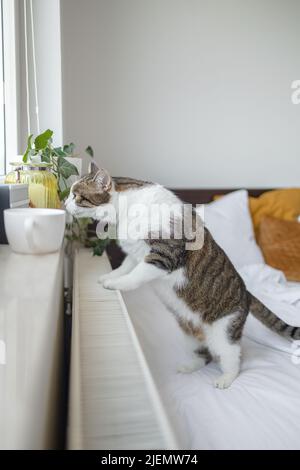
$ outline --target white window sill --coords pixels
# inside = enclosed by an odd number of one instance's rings
[[[63,257],[61,253],[42,256],[30,256],[13,254],[8,246],[0,245],[0,449],[40,449],[56,447],[58,415],[62,386],[61,382],[63,333]]]

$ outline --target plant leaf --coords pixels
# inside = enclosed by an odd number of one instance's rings
[[[42,150],[46,148],[53,135],[53,131],[49,129],[43,133],[36,137],[35,142],[35,148],[38,152],[38,150]]]
[[[60,156],[64,157],[68,155],[66,153],[61,147],[57,147],[53,149],[53,153],[54,152],[56,156]]]
[[[75,144],[73,143],[68,144],[70,145],[64,145],[63,150],[68,156],[70,156],[74,154],[75,146]]]
[[[70,188],[66,188],[66,189],[60,192],[59,195],[60,201],[64,201],[67,197],[68,199],[68,197],[70,193]]]
[[[94,152],[92,147],[90,146],[88,146],[85,151],[86,151],[87,154],[93,158],[94,156]]]
[[[41,152],[41,156],[42,162],[50,163],[51,161],[51,153],[49,148],[45,148],[43,152]]]
[[[107,238],[103,240],[101,239],[97,239],[96,241],[92,242],[93,252],[93,256],[101,256],[103,253],[105,249],[110,242],[110,240],[111,239]]]
[[[32,142],[33,134],[32,134],[28,137],[27,144],[27,148],[23,157],[23,161],[25,164],[28,160],[29,153],[31,152],[32,146]]]
[[[76,166],[67,161],[65,158],[60,156],[57,161],[59,172],[62,177],[66,179],[73,175],[79,175],[78,171]]]

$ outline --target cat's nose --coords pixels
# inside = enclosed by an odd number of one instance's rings
[[[78,194],[75,198],[75,202],[78,203],[80,203],[82,201],[82,197],[79,195]]]

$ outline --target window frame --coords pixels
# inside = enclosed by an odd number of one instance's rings
[[[5,114],[4,91],[4,84],[0,94],[0,147],[1,145],[0,154],[0,176],[5,172],[6,160],[6,147],[5,140],[6,142],[5,127]],[[0,83],[4,83],[4,46],[3,41],[4,43],[3,22],[3,9],[2,0],[0,0]]]
[[[17,109],[17,89],[16,68],[17,64],[16,59],[16,4],[15,0],[2,0],[2,5],[3,19],[2,23],[3,27],[3,57],[4,71],[3,94],[4,98],[5,138],[5,154],[4,169],[7,173],[10,161],[17,160],[18,150],[18,132]]]

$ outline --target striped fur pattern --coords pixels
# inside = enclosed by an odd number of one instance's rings
[[[106,171],[102,169],[98,169],[93,162],[90,167],[90,171],[89,174],[83,177],[77,182],[73,184],[72,191],[72,195],[75,199],[75,203],[80,207],[92,208],[109,202],[111,197],[110,192],[112,185],[112,181],[110,175]]]
[[[204,322],[211,323],[224,316],[238,311],[246,315],[248,311],[248,301],[247,292],[243,281],[224,252],[216,243],[207,229],[205,227],[205,241],[202,249],[198,251],[189,251],[186,255],[185,271],[187,280],[188,281],[184,286],[177,289],[177,296],[183,298],[193,312],[200,311]]]
[[[150,252],[146,255],[145,260],[147,263],[152,264],[158,268],[164,270],[169,273],[174,271],[185,266],[186,260],[185,242],[184,239],[180,240],[171,239],[167,240],[155,239],[149,239],[147,242],[150,248]]]
[[[149,233],[141,240],[120,240],[120,245],[128,256],[121,267],[103,276],[99,280],[106,289],[132,290],[147,282],[153,281],[162,299],[174,315],[183,332],[198,343],[192,345],[198,359],[193,362],[192,367],[181,367],[180,370],[194,370],[214,359],[218,360],[223,373],[215,382],[216,387],[227,388],[239,373],[241,352],[240,345],[243,329],[249,311],[266,326],[278,334],[291,339],[300,339],[300,328],[292,327],[286,324],[257,299],[248,292],[242,279],[225,253],[217,244],[208,230],[204,227],[202,248],[197,250],[187,250],[185,236],[180,239],[156,237]],[[88,176],[83,178],[73,186],[67,209],[74,214],[81,208],[80,216],[84,216],[83,207],[94,207],[97,219],[97,207],[110,201],[114,203],[119,193],[126,194],[129,204],[140,203],[145,204],[162,203],[170,205],[180,202],[176,196],[165,188],[159,185],[129,178],[111,178],[105,170],[93,168]],[[193,228],[197,216],[193,214]],[[119,221],[125,215],[118,213]],[[160,227],[160,233],[164,233],[164,227]]]
[[[260,301],[255,297],[249,293],[250,301],[250,308],[251,312],[256,318],[273,331],[286,338],[296,340],[300,340],[300,328],[291,326],[287,324],[279,318]]]
[[[152,183],[132,178],[122,177],[113,177],[114,187],[115,191],[119,192],[123,192],[128,190],[131,189],[139,189],[146,186],[152,185]]]
[[[127,191],[131,189],[138,189],[145,186],[151,185],[151,183],[131,178],[121,177],[115,177],[111,178],[105,170],[101,169],[97,169],[93,165],[91,172],[83,177],[73,185],[72,192],[75,197],[76,204],[80,207],[85,207],[89,208],[108,203],[111,198],[111,193],[112,185],[114,185],[114,190],[119,193]],[[106,182],[105,186],[102,184]]]

